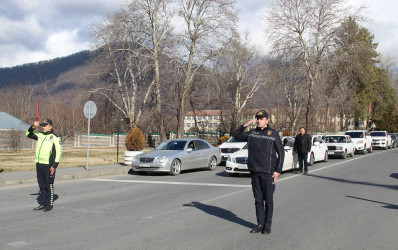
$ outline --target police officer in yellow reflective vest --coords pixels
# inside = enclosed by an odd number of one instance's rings
[[[55,171],[58,166],[61,156],[62,152],[61,141],[60,137],[53,133],[52,126],[52,122],[50,119],[46,119],[39,125],[39,121],[35,121],[33,125],[30,127],[26,133],[26,136],[32,139],[37,140],[35,160],[36,164],[37,178],[40,189],[42,201],[40,205],[33,210],[36,211],[43,210],[44,212],[51,211],[53,207],[53,196],[54,192],[53,185],[55,177]],[[39,133],[34,132],[35,128],[40,125],[43,131]]]

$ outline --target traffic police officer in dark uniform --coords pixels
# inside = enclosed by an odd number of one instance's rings
[[[275,183],[282,170],[284,159],[284,151],[281,140],[277,132],[268,126],[268,114],[265,110],[261,110],[256,113],[256,118],[243,125],[236,130],[233,135],[234,138],[248,142],[248,168],[251,174],[252,187],[255,203],[257,222],[257,226],[250,231],[252,233],[256,233],[260,232],[269,234],[271,232],[271,228],[273,212],[273,196],[275,189]],[[244,132],[245,128],[256,121],[257,127],[249,132]]]
[[[35,121],[33,125],[26,132],[26,136],[32,139],[37,140],[35,160],[36,164],[37,178],[41,194],[42,202],[39,206],[34,209],[36,211],[42,210],[45,212],[51,211],[53,207],[53,185],[55,177],[55,170],[59,163],[61,156],[62,152],[61,141],[60,137],[53,133],[52,126],[52,121],[49,119],[45,119],[40,125],[43,131],[39,133],[34,132],[35,128],[39,126],[39,121]]]

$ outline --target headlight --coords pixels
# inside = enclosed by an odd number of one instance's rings
[[[233,162],[233,158],[230,156],[228,156],[227,161]]]
[[[360,140],[355,143],[357,144],[362,144],[363,142],[363,140]]]
[[[140,159],[136,156],[135,156],[132,158],[132,162],[138,162],[139,160]]]
[[[167,161],[168,157],[166,156],[162,156],[164,157],[158,157],[153,161],[156,163],[163,163]]]
[[[339,146],[336,146],[336,150],[343,150],[343,147]]]

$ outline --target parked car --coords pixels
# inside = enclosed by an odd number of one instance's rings
[[[369,133],[371,134],[373,141],[373,147],[382,148],[384,148],[386,151],[389,147],[391,150],[392,146],[392,140],[390,135],[388,135],[387,131],[373,131]]]
[[[228,156],[232,155],[233,153],[242,149],[247,143],[248,142],[238,140],[232,137],[229,138],[229,139],[217,147],[221,148],[220,149],[222,158],[221,161],[224,162],[227,160]]]
[[[392,148],[396,148],[397,147],[398,139],[397,135],[394,133],[389,133],[390,137],[391,135],[392,143]]]
[[[221,156],[220,149],[211,145],[207,142],[201,139],[193,138],[188,139],[179,139],[167,140],[163,142],[157,147],[151,151],[142,153],[134,157],[132,161],[132,172],[167,172],[174,176],[180,174],[182,170],[198,168],[206,168],[209,170],[215,170],[217,165],[221,162]]]
[[[308,155],[308,160],[307,158],[308,164],[309,166],[313,165],[315,162],[322,161],[327,162],[328,160],[328,149],[326,144],[319,135],[313,135],[311,139],[312,142],[311,151]]]
[[[373,150],[373,141],[371,136],[369,132],[365,130],[349,130],[351,131],[346,131],[345,135],[349,135],[354,143],[355,143],[356,148],[356,152],[365,154],[367,152],[371,153]]]
[[[344,159],[345,159],[347,155],[354,157],[355,149],[355,143],[354,143],[349,135],[324,135],[326,136],[322,136],[322,138],[325,142],[328,148],[328,155],[331,156],[338,156]]]
[[[247,166],[248,160],[248,150],[246,144],[242,149],[228,156],[226,163],[226,172],[231,176],[235,176],[239,174],[248,174],[250,173]],[[289,137],[287,138],[282,138],[282,142],[284,142],[284,148],[285,154],[284,163],[282,171],[285,171],[293,169],[298,168],[297,161],[297,154],[293,154],[294,138]]]

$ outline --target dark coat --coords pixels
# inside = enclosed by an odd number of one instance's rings
[[[242,124],[234,133],[233,137],[240,140],[248,142],[248,169],[252,172],[256,172],[272,174],[275,172],[281,173],[284,161],[284,151],[281,140],[277,132],[273,128],[268,127],[263,130],[257,128],[248,132],[244,132],[245,128]]]
[[[303,136],[301,133],[296,136],[294,144],[294,152],[300,153],[303,154],[307,153],[311,151],[312,142],[311,141],[311,137],[310,135],[306,133]]]

